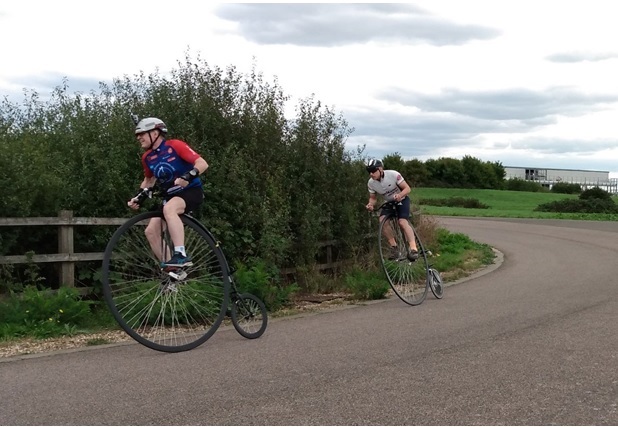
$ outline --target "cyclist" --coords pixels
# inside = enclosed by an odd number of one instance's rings
[[[199,175],[205,172],[208,167],[208,163],[185,142],[177,139],[166,139],[167,127],[163,121],[157,118],[152,117],[143,119],[136,125],[135,134],[141,146],[145,151],[141,159],[145,177],[140,185],[140,189],[149,188],[158,183],[164,195],[162,209],[170,237],[174,245],[174,253],[171,257],[167,254],[162,254],[161,235],[161,218],[155,218],[151,219],[145,231],[152,250],[159,260],[162,268],[170,268],[187,267],[192,265],[191,258],[186,252],[184,245],[184,227],[179,215],[197,209],[203,201],[203,188]],[[133,209],[139,209],[137,195],[128,201],[128,206]]]
[[[370,176],[368,181],[369,199],[366,209],[373,212],[377,199],[377,194],[381,195],[388,201],[393,201],[398,202],[395,206],[399,219],[399,224],[406,237],[409,246],[407,256],[408,260],[412,261],[416,261],[419,256],[413,230],[408,221],[410,214],[410,200],[408,196],[411,189],[400,173],[394,170],[385,170],[381,159],[369,159],[366,163],[366,168]],[[390,229],[385,226],[384,233],[392,249],[391,259],[399,259],[399,253],[394,235]],[[387,212],[383,209],[380,213],[380,222],[388,212]]]

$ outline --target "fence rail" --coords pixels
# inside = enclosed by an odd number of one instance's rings
[[[74,226],[97,226],[110,225],[119,226],[125,223],[129,218],[107,218],[73,217],[73,211],[64,210],[59,212],[59,217],[4,218],[0,218],[0,227],[47,226],[58,226],[58,253],[52,254],[14,255],[0,256],[0,264],[54,263],[60,263],[58,275],[59,284],[70,287],[75,287],[75,263],[86,261],[103,261],[104,252],[74,253]],[[319,243],[321,247],[326,247],[326,262],[315,266],[319,270],[323,270],[340,267],[346,261],[333,261],[332,248],[338,242],[331,240]],[[295,267],[281,269],[281,274],[292,274],[296,272]]]
[[[74,226],[97,225],[122,225],[128,218],[107,218],[73,217],[73,211],[67,210],[62,210],[57,217],[4,218],[0,218],[0,226],[58,226],[58,254],[44,254],[0,256],[0,264],[49,263],[60,263],[58,280],[60,285],[75,287],[75,263],[82,261],[102,261],[104,252],[80,253],[74,253]]]

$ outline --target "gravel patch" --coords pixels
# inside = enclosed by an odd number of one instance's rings
[[[83,334],[71,336],[42,339],[37,339],[29,338],[21,340],[0,342],[0,358],[49,352],[53,351],[98,345],[130,341],[133,340],[123,331],[108,331],[104,332],[89,334]]]
[[[81,334],[70,336],[41,339],[29,338],[0,342],[0,358],[34,354],[107,344],[134,341],[122,330],[117,330],[88,334]],[[288,317],[302,313],[327,310],[337,306],[354,304],[350,301],[346,301],[343,294],[332,294],[328,295],[314,295],[296,300],[293,307],[281,310],[276,313],[269,313],[270,318]],[[231,325],[229,318],[221,326]]]

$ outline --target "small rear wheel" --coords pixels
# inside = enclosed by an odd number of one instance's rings
[[[439,272],[434,268],[430,268],[429,273],[430,271],[430,287],[433,294],[437,299],[442,299],[444,290],[443,287],[443,281],[441,276]]]
[[[236,330],[244,337],[250,339],[259,338],[266,330],[268,320],[267,311],[264,303],[256,295],[246,293],[237,294],[237,298],[232,297],[230,305],[232,322]]]
[[[414,261],[408,260],[409,247],[404,234],[399,224],[399,220],[394,216],[387,216],[380,222],[379,233],[379,247],[381,262],[388,281],[393,291],[401,300],[410,305],[419,305],[425,300],[429,286],[429,268],[425,249],[417,233],[413,228],[419,258]],[[394,239],[396,245],[392,247],[390,238]]]

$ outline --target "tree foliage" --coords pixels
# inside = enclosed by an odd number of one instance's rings
[[[56,216],[61,209],[73,210],[75,216],[100,217],[126,217],[132,215],[125,202],[134,195],[142,178],[139,144],[135,141],[130,111],[141,117],[153,116],[164,119],[170,131],[169,137],[185,140],[211,165],[204,177],[205,201],[197,215],[223,243],[230,260],[261,259],[278,267],[312,263],[322,240],[343,240],[349,249],[365,234],[367,225],[362,203],[366,197],[365,175],[360,152],[346,152],[345,142],[351,131],[343,117],[311,97],[301,100],[292,119],[285,116],[286,95],[276,81],[267,82],[255,68],[248,74],[242,74],[233,67],[222,69],[188,56],[167,76],[160,74],[125,76],[90,93],[70,93],[68,80],[57,87],[49,99],[42,101],[36,92],[27,93],[21,106],[5,100],[0,104],[0,177],[5,184],[0,191],[0,217]],[[3,230],[0,254],[20,254],[35,247],[38,253],[54,253],[57,248],[56,230]],[[112,230],[93,227],[76,236],[76,245],[83,251],[102,251]]]

